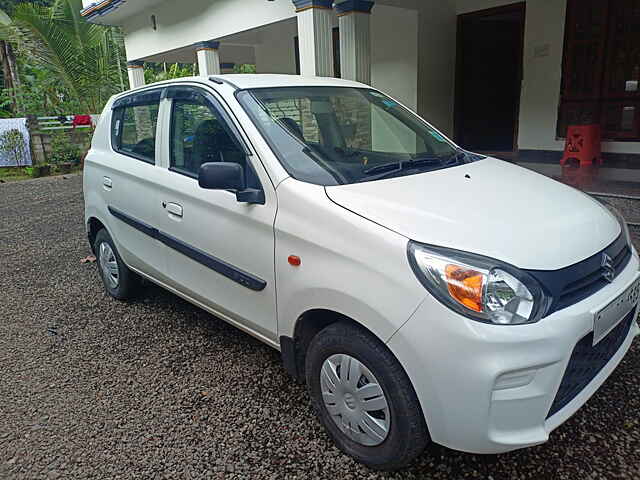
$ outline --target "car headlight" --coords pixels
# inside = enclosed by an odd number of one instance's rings
[[[430,293],[451,309],[469,318],[483,322],[504,325],[517,325],[537,322],[546,312],[551,301],[536,280],[525,272],[503,262],[486,257],[450,249],[409,242],[408,253],[410,264],[417,277]]]

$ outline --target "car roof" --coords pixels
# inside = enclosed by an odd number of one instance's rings
[[[330,86],[353,87],[367,87],[367,86],[357,82],[328,77],[308,77],[297,75],[269,74],[229,74],[227,75],[215,75],[214,77],[232,84],[242,89],[249,88],[283,87],[290,86]]]
[[[366,88],[372,88],[367,85],[358,82],[328,77],[308,77],[296,75],[270,74],[222,74],[210,76],[209,79],[200,76],[184,77],[148,84],[116,95],[116,97],[125,96],[134,92],[156,87],[165,87],[185,82],[195,82],[202,83],[214,79],[221,81],[237,89],[267,88],[271,87],[312,86],[324,86]]]

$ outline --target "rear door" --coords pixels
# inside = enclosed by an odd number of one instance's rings
[[[273,227],[277,208],[275,190],[255,153],[251,150],[238,125],[213,92],[196,86],[181,86],[168,89],[163,110],[171,113],[166,123],[167,137],[163,150],[169,168],[163,169],[158,206],[160,214],[159,225],[161,241],[166,246],[167,272],[175,288],[219,314],[238,326],[272,343],[277,342],[277,324],[275,304],[274,245]],[[240,203],[233,192],[222,190],[207,190],[200,188],[197,179],[200,166],[208,162],[238,162],[244,169],[248,186],[263,190],[266,198],[265,204]]]
[[[121,255],[128,266],[158,278],[165,269],[161,245],[155,238],[153,227],[158,221],[158,198],[157,185],[161,173],[157,154],[160,150],[158,120],[162,89],[154,89],[120,98],[113,104],[111,124],[111,154],[104,157],[100,169],[101,194],[108,211],[108,221],[109,229]]]

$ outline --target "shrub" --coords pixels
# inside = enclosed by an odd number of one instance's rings
[[[51,162],[56,164],[65,163],[78,163],[80,158],[80,148],[72,142],[69,135],[63,132],[56,132],[51,135]]]

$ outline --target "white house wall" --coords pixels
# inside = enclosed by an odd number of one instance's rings
[[[256,64],[257,73],[296,74],[296,68],[294,46],[294,39],[297,34],[297,23],[295,19],[292,19],[273,25],[261,32],[260,37],[261,43],[255,46]]]
[[[376,5],[373,10],[371,20],[372,78],[372,86],[387,92],[412,109],[417,110],[418,102],[418,17],[417,11],[383,5]]]
[[[263,0],[215,0],[196,0],[182,1],[168,0],[137,15],[132,16],[123,26],[128,60],[144,58],[185,47],[202,41],[215,39],[268,24],[295,17],[295,13],[291,0],[281,0],[270,2]],[[153,30],[150,18],[154,14],[157,22],[157,30]]]
[[[523,60],[523,79],[519,123],[518,147],[523,150],[562,150],[565,142],[556,138],[557,114],[560,98],[566,11],[566,0],[526,0],[526,18]],[[457,13],[461,14],[516,3],[512,0],[456,0]],[[604,142],[603,151],[618,153],[640,153],[640,142]],[[548,46],[548,56],[535,56],[535,50]]]
[[[423,0],[419,14],[419,38],[418,47],[419,61],[418,110],[423,117],[446,134],[452,136],[453,132],[453,117],[455,86],[456,38],[456,24],[457,20],[455,7],[452,2],[440,0]]]
[[[372,85],[391,94],[412,109],[418,109],[418,18],[417,11],[383,5],[375,5],[371,18],[372,48]],[[297,25],[295,21],[284,21],[265,29],[260,35],[260,44],[256,45],[256,68],[259,73],[274,73],[295,74],[296,70],[294,50],[294,38],[297,34]],[[338,26],[337,15],[334,19],[334,27]]]

